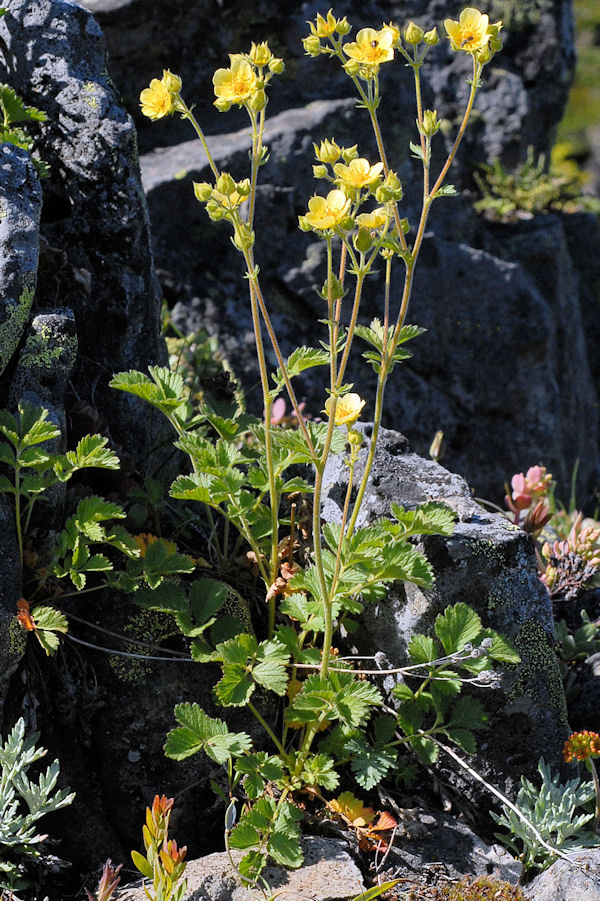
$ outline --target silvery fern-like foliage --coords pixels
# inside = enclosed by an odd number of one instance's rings
[[[525,777],[521,777],[521,786],[515,804],[535,827],[544,840],[558,851],[566,853],[600,845],[600,838],[590,829],[584,828],[593,818],[593,813],[584,811],[583,806],[594,800],[594,787],[592,781],[581,782],[578,777],[560,784],[558,774],[552,776],[550,768],[541,757],[537,766],[542,779],[541,787],[537,787]],[[512,810],[504,805],[502,815],[490,814],[498,824],[509,831],[509,835],[496,833],[496,837],[522,860],[525,869],[533,868],[544,869],[559,857],[542,845],[524,821]]]
[[[48,837],[37,832],[37,821],[46,814],[67,806],[73,801],[75,795],[67,790],[56,790],[60,764],[57,759],[38,775],[37,781],[30,779],[28,772],[32,764],[44,757],[47,750],[35,746],[40,734],[25,735],[25,722],[20,718],[0,748],[0,888],[13,888],[22,884],[22,868],[19,864],[19,858],[30,859],[40,857],[39,845]]]

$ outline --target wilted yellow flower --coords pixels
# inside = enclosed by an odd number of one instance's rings
[[[174,112],[175,106],[175,96],[169,89],[163,80],[156,79],[152,79],[149,87],[143,90],[140,95],[140,103],[142,114],[154,121],[159,119]]]
[[[237,57],[231,60],[231,66],[227,69],[223,68],[216,70],[213,76],[214,91],[218,101],[229,103],[236,103],[240,105],[249,100],[256,91],[256,75],[251,66],[245,59]]]
[[[490,32],[488,31],[489,17],[475,8],[467,7],[461,13],[458,22],[447,18],[444,23],[453,50],[467,52],[473,54],[485,48],[490,38]]]
[[[167,69],[163,71],[162,82],[171,93],[176,94],[180,92],[182,87],[182,82],[179,76]]]
[[[390,22],[383,25],[380,33],[386,32],[390,32],[392,37],[392,45],[396,45],[399,41],[401,36],[399,27],[393,23]]]
[[[356,218],[356,222],[360,227],[368,229],[376,229],[385,225],[387,220],[387,215],[385,207],[379,207],[370,212],[359,214]]]
[[[334,189],[328,193],[327,198],[317,195],[310,198],[308,205],[309,211],[303,218],[311,227],[321,230],[333,228],[340,224],[346,216],[350,205],[350,201],[342,191],[338,189]]]
[[[346,43],[343,48],[346,55],[363,66],[376,70],[379,65],[394,58],[394,52],[392,48],[394,41],[394,34],[392,28],[385,27],[379,31],[372,28],[361,29],[357,34],[355,42]]]
[[[260,67],[268,65],[273,55],[270,50],[266,41],[259,44],[252,42],[250,52],[249,50],[249,55],[252,61],[255,65]]]
[[[336,163],[334,167],[334,173],[343,184],[349,187],[356,188],[361,188],[369,186],[378,180],[383,169],[383,163],[379,162],[371,166],[367,159],[361,158],[355,158],[347,165],[340,163]]]
[[[312,35],[315,35],[319,37],[326,37],[331,35],[336,31],[337,21],[332,12],[331,8],[325,18],[321,14],[317,14],[316,23],[308,22]]]
[[[359,417],[365,403],[357,393],[350,393],[338,398],[335,413],[335,425],[350,424],[354,423]],[[325,403],[325,413],[330,416],[334,401],[334,396],[329,396]]]

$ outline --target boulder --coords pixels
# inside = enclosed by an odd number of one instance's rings
[[[335,839],[318,837],[304,837],[302,843],[305,859],[303,866],[297,870],[286,870],[275,865],[268,866],[262,875],[275,895],[295,899],[311,898],[315,901],[344,901],[366,890],[360,871],[346,849],[345,843]],[[184,901],[251,901],[257,896],[243,887],[231,864],[228,854],[223,852],[188,862],[185,873],[188,884],[187,891],[183,897]],[[146,897],[142,887],[127,888],[117,894],[117,901],[143,901]],[[238,851],[232,851],[233,860],[238,863],[243,854]]]
[[[107,73],[103,35],[89,11],[64,0],[41,0],[33,5],[26,0],[9,0],[7,14],[0,20],[0,35],[6,48],[0,60],[0,77],[17,91],[24,101],[45,111],[48,120],[35,131],[38,154],[50,164],[50,177],[44,180],[41,232],[45,240],[48,267],[38,285],[34,301],[37,308],[67,306],[74,312],[79,348],[72,379],[79,399],[91,401],[109,421],[113,438],[141,457],[146,453],[151,442],[149,409],[108,388],[108,382],[116,370],[145,367],[166,357],[160,334],[160,296],[152,264],[147,210],[140,185],[136,138],[132,120],[122,107]],[[39,201],[39,185],[30,172],[31,188],[10,191],[17,210]],[[32,255],[36,249],[35,216],[30,213],[25,230],[33,230]],[[36,272],[34,255],[23,274]],[[21,335],[28,318],[19,326]]]
[[[489,729],[479,734],[478,750],[469,763],[485,779],[513,799],[517,793],[521,774],[533,778],[540,755],[557,766],[569,731],[563,684],[553,647],[552,612],[548,593],[537,577],[534,548],[530,538],[504,518],[477,505],[462,477],[410,452],[404,436],[383,429],[358,526],[389,512],[392,501],[410,509],[427,500],[443,501],[457,512],[458,520],[452,537],[426,536],[418,544],[434,568],[435,584],[429,592],[410,584],[393,586],[384,600],[366,607],[361,618],[362,626],[351,639],[360,655],[383,654],[392,668],[408,663],[407,644],[413,633],[430,633],[435,619],[449,605],[463,601],[479,614],[484,624],[513,641],[521,657],[521,664],[504,669],[495,690],[474,689],[489,714]],[[434,767],[440,776],[486,811],[495,802],[489,792],[445,753]],[[339,522],[347,485],[347,468],[339,457],[330,459],[325,472],[322,517],[329,522]],[[367,450],[363,445],[355,472],[355,485],[360,480]],[[371,427],[364,427],[368,438]]]
[[[573,853],[569,855],[570,860],[559,859],[547,869],[533,879],[525,888],[526,896],[533,901],[600,901],[600,848]]]

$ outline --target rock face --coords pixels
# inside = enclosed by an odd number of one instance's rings
[[[342,842],[327,838],[311,837],[302,840],[305,862],[300,870],[284,870],[280,867],[268,866],[263,875],[274,894],[293,899],[310,898],[316,901],[346,901],[350,897],[366,891],[361,874]],[[251,901],[256,895],[243,888],[233,869],[227,853],[218,853],[196,860],[190,861],[186,869],[188,888],[183,901]],[[131,888],[117,894],[118,901],[144,901],[146,896],[142,888]],[[232,855],[236,863],[243,856],[241,852],[233,851]]]
[[[382,602],[367,606],[362,616],[363,627],[354,639],[359,654],[383,653],[393,668],[407,663],[407,644],[412,634],[430,632],[436,616],[449,605],[462,601],[475,609],[485,624],[515,642],[522,663],[505,671],[499,688],[478,693],[489,715],[489,729],[480,734],[478,750],[472,762],[475,769],[490,782],[513,798],[518,791],[518,774],[534,777],[539,756],[558,761],[568,730],[566,707],[561,677],[552,644],[552,613],[547,592],[537,579],[533,546],[527,536],[496,514],[489,513],[475,503],[464,480],[434,463],[409,452],[404,436],[385,430],[380,438],[361,523],[388,513],[392,500],[409,509],[427,500],[440,500],[456,510],[459,518],[452,537],[426,536],[419,545],[434,568],[435,584],[429,592],[412,585],[394,586]],[[325,497],[321,514],[327,521],[340,522],[348,471],[339,458],[332,458],[324,477]],[[441,755],[438,765],[443,777],[480,805],[490,806],[493,798],[446,756]],[[363,447],[355,478],[357,485],[367,452]]]
[[[318,188],[311,175],[311,141],[334,135],[341,145],[358,143],[362,155],[375,153],[367,119],[349,99],[350,83],[332,60],[303,58],[300,40],[318,7],[295,8],[263,0],[245,4],[243,18],[235,15],[235,5],[224,3],[217,18],[202,1],[173,0],[165,36],[161,9],[147,10],[142,0],[78,0],[96,13],[107,35],[111,73],[139,127],[144,178],[153,225],[155,255],[177,326],[187,331],[203,327],[218,336],[225,354],[244,382],[252,406],[262,403],[253,390],[258,381],[249,311],[238,257],[230,245],[228,229],[209,222],[192,195],[191,180],[211,177],[185,122],[150,123],[139,115],[138,91],[164,67],[176,68],[217,153],[218,165],[240,177],[246,174],[247,125],[242,111],[219,116],[212,106],[211,75],[227,55],[266,38],[288,64],[287,73],[274,84],[268,109],[270,161],[261,174],[262,190],[257,207],[257,255],[270,312],[285,351],[315,339],[314,320],[322,317],[322,304],[315,292],[324,280],[323,244],[297,232],[296,215],[305,212],[308,197]],[[566,486],[577,458],[581,490],[592,488],[598,475],[597,379],[590,372],[593,342],[586,353],[586,325],[580,315],[595,255],[578,255],[556,218],[536,220],[531,227],[497,230],[476,218],[466,199],[454,199],[433,206],[429,235],[416,271],[413,305],[408,319],[429,328],[409,366],[396,369],[388,391],[385,425],[402,428],[418,451],[425,452],[438,428],[445,430],[447,465],[463,474],[479,494],[500,500],[503,482],[513,474],[541,461]],[[571,2],[545,3],[529,0],[520,4],[487,3],[491,18],[504,18],[505,47],[485,72],[485,86],[477,95],[475,115],[449,180],[472,191],[473,166],[500,157],[509,167],[524,159],[529,145],[538,153],[547,151],[566,99],[574,64]],[[414,140],[411,75],[403,65],[382,67],[383,99],[379,112],[392,166],[398,168],[406,190],[402,214],[415,221],[420,192],[418,172],[408,158],[408,140]],[[465,54],[452,54],[445,39],[429,55],[422,72],[426,106],[436,107],[446,122],[456,126],[466,95],[470,61]],[[455,3],[412,0],[408,3],[383,2],[370,9],[350,2],[333,10],[358,28],[383,21],[415,21],[428,27],[458,13]],[[363,305],[362,320],[381,315],[381,284],[372,279]],[[322,384],[308,379],[299,387],[308,409],[316,413],[323,405]],[[355,364],[347,374],[367,398],[373,397],[373,374]],[[400,266],[392,286],[393,298],[400,289]],[[439,139],[436,168],[443,153]],[[203,54],[189,51],[203,43]],[[454,129],[444,139],[449,147]]]
[[[106,70],[104,41],[100,29],[89,12],[63,0],[9,0],[7,14],[0,23],[1,35],[7,49],[0,61],[1,81],[9,83],[26,102],[46,111],[48,121],[39,129],[38,152],[51,166],[50,179],[44,180],[41,231],[44,238],[44,278],[39,280],[34,302],[36,310],[63,305],[74,311],[79,351],[72,378],[79,398],[92,402],[109,421],[113,438],[143,455],[147,448],[149,415],[143,407],[129,403],[125,396],[106,387],[114,371],[135,367],[144,368],[164,355],[160,335],[158,290],[152,266],[146,205],[140,188],[135,132],[132,121],[119,102]],[[29,172],[30,185],[11,191],[11,201],[23,223],[20,228],[22,235],[32,235],[31,259],[23,262],[21,280],[35,276],[35,204],[39,202],[40,188]],[[15,348],[14,341],[4,354],[10,358]],[[13,307],[21,295],[9,293]],[[28,318],[24,313],[20,327],[22,335]]]
[[[571,854],[570,861],[560,859],[534,879],[526,888],[527,896],[533,901],[600,901],[600,853],[599,849],[593,849]]]

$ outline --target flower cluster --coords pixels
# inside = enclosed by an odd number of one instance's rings
[[[530,534],[537,534],[550,519],[551,513],[548,497],[552,488],[552,476],[543,466],[533,466],[528,469],[526,474],[520,473],[514,475],[511,480],[512,493],[505,496],[505,503],[514,516],[514,522]],[[523,511],[528,511],[523,522],[519,522]]]
[[[591,758],[600,757],[600,734],[586,730],[574,733],[566,740],[563,750],[563,756],[566,762],[570,762],[574,760],[581,761]]]
[[[179,107],[179,95],[182,85],[181,78],[168,70],[163,70],[163,75],[161,79],[152,79],[149,87],[143,90],[140,95],[140,103],[142,114],[154,121],[174,113]]]
[[[475,8],[467,7],[461,12],[458,22],[447,18],[444,23],[453,50],[472,54],[480,64],[484,64],[490,61],[495,52],[501,49],[499,34],[502,27],[502,21],[490,24],[488,15],[483,14]]]
[[[594,576],[600,564],[600,523],[590,519],[585,519],[580,513],[576,516],[567,539],[543,542],[541,556],[545,569],[541,576],[541,580],[552,594],[575,592]]]
[[[225,112],[234,104],[247,107],[255,112],[263,111],[267,102],[265,89],[273,74],[281,74],[285,68],[283,60],[273,55],[266,41],[256,45],[253,41],[248,54],[230,54],[230,67],[217,69],[213,76],[213,86],[216,99],[213,103],[219,111]]]

